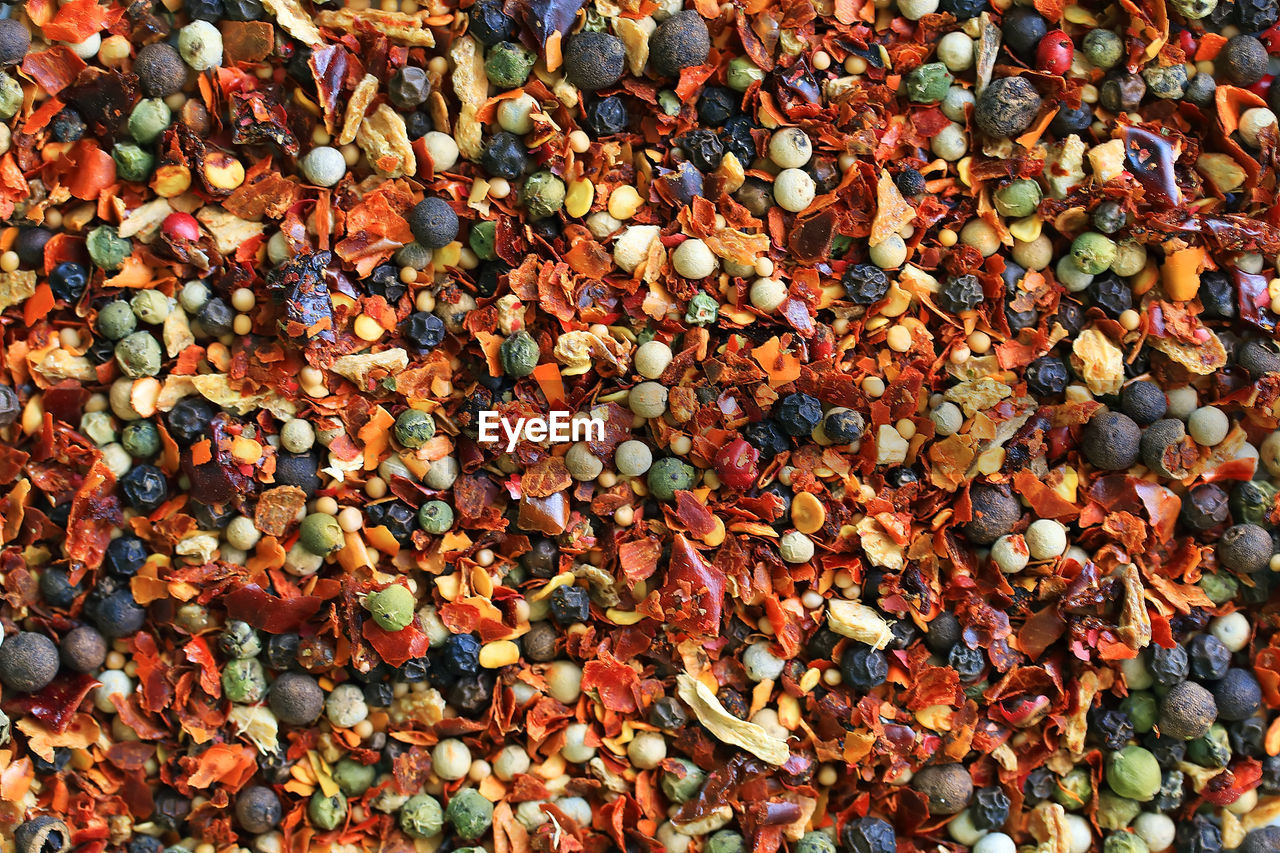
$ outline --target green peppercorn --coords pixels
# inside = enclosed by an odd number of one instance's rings
[[[1159,703],[1155,696],[1148,692],[1142,691],[1133,691],[1120,703],[1120,710],[1128,716],[1134,727],[1135,733],[1144,734],[1151,731],[1159,718]]]
[[[153,290],[143,290],[134,295],[130,302],[130,306],[138,320],[145,323],[154,325],[162,323],[169,315],[171,308],[168,297],[159,291]]]
[[[1124,55],[1124,44],[1120,36],[1110,30],[1099,28],[1090,31],[1084,36],[1082,47],[1085,57],[1094,65],[1105,70],[1110,69],[1120,62]]]
[[[1109,755],[1106,767],[1106,781],[1111,790],[1123,797],[1141,802],[1150,801],[1160,789],[1161,781],[1160,766],[1152,753],[1144,748],[1137,746],[1128,746]]]
[[[152,335],[144,331],[138,331],[126,336],[116,344],[114,354],[122,372],[131,379],[157,375],[160,371],[163,355],[160,345]]]
[[[1037,208],[1042,196],[1039,184],[1033,179],[1018,179],[1008,183],[996,191],[993,201],[998,212],[1005,217],[1021,218],[1032,215]]]
[[[728,86],[736,92],[745,92],[753,83],[765,80],[766,72],[760,68],[747,56],[737,56],[729,62],[726,74],[726,81]]]
[[[566,194],[566,187],[563,181],[549,171],[541,170],[527,177],[519,193],[520,204],[532,219],[542,219],[553,215],[563,207]]]
[[[467,788],[457,792],[449,802],[445,810],[445,817],[453,827],[457,835],[464,840],[471,841],[480,838],[488,829],[492,822],[494,807],[492,803],[475,789]]]
[[[494,260],[498,257],[495,249],[496,231],[496,221],[484,220],[475,224],[471,229],[468,242],[473,252],[482,260]]]
[[[118,270],[132,251],[132,243],[127,239],[119,237],[115,227],[103,225],[90,232],[86,240],[86,245],[91,261],[99,267],[109,272]]]
[[[320,790],[312,795],[308,805],[308,815],[313,825],[318,829],[325,831],[334,830],[343,824],[346,818],[348,810],[348,804],[346,798],[340,795],[326,796]]]
[[[113,341],[117,341],[136,331],[136,316],[128,303],[122,300],[118,300],[107,304],[99,310],[96,323],[98,331],[105,337]]]
[[[435,500],[426,502],[420,509],[418,515],[419,526],[427,533],[435,535],[445,534],[454,524],[454,513],[450,506],[442,501]]]
[[[155,156],[133,143],[117,143],[112,150],[112,157],[116,165],[118,178],[128,182],[143,182],[149,177],[155,165]]]
[[[405,410],[397,417],[394,428],[397,441],[403,446],[410,449],[416,449],[421,447],[435,435],[435,421],[431,415],[421,410],[411,408]]]
[[[733,830],[724,829],[717,832],[710,836],[705,845],[705,853],[745,853],[745,840],[741,834]],[[834,848],[830,851],[811,849],[804,847],[804,838],[793,848],[796,853],[834,853]]]
[[[1137,835],[1132,832],[1113,832],[1105,839],[1102,849],[1103,853],[1149,853],[1148,845]]]
[[[1221,723],[1214,723],[1205,735],[1188,741],[1186,756],[1190,761],[1203,767],[1212,768],[1221,768],[1227,766],[1232,756],[1227,730]]]
[[[140,144],[152,144],[172,122],[172,112],[161,98],[148,98],[139,101],[134,107],[130,114],[127,125],[128,133]]]
[[[654,461],[647,473],[647,482],[650,493],[655,499],[662,501],[674,501],[675,491],[692,489],[696,476],[695,468],[676,457],[665,457]]]
[[[343,794],[349,797],[360,797],[376,782],[377,772],[377,765],[367,765],[348,757],[344,757],[335,764],[333,770],[333,777]]]
[[[1129,826],[1141,811],[1141,805],[1136,801],[1122,797],[1108,790],[1099,791],[1097,809],[1097,822],[1102,829],[1119,830]]]
[[[8,74],[0,74],[0,120],[6,121],[14,117],[22,106],[24,96],[22,88],[18,81]]]
[[[153,458],[161,451],[161,439],[158,429],[152,422],[143,420],[130,423],[123,428],[121,438],[121,443],[124,448],[133,458],[145,460]]]
[[[255,657],[229,661],[222,671],[222,682],[224,694],[232,702],[243,704],[251,704],[261,701],[266,694],[267,684],[265,673],[261,664]]]
[[[685,317],[685,322],[691,325],[705,326],[715,323],[718,317],[719,304],[717,300],[708,293],[700,291],[694,295],[690,301]]]
[[[1103,235],[1095,232],[1087,232],[1076,237],[1071,246],[1070,257],[1078,269],[1088,275],[1098,275],[1106,271],[1115,259],[1117,250],[1115,242]]]
[[[666,796],[674,803],[683,803],[695,797],[707,779],[707,773],[687,759],[677,758],[672,760],[679,765],[679,770],[663,770],[660,781],[660,786]]]
[[[399,824],[403,832],[413,838],[424,839],[437,835],[443,830],[444,812],[438,801],[428,794],[416,794],[408,799],[400,809]]]
[[[530,375],[537,366],[540,355],[538,345],[527,331],[519,330],[506,338],[500,346],[499,357],[504,374],[511,377],[518,378]]]
[[[327,556],[342,548],[345,543],[343,532],[334,516],[323,513],[311,513],[305,517],[300,526],[298,542],[307,552],[323,557]]]
[[[1053,796],[1054,800],[1065,809],[1072,811],[1082,808],[1092,799],[1093,789],[1089,771],[1082,767],[1076,767],[1060,778]]]
[[[1150,65],[1142,71],[1142,76],[1147,86],[1147,91],[1155,97],[1163,99],[1181,99],[1185,91],[1188,80],[1186,68],[1182,63],[1176,63],[1168,66]]]
[[[1214,605],[1219,606],[1234,599],[1239,594],[1239,584],[1231,575],[1216,573],[1205,573],[1197,583]]]
[[[365,598],[363,603],[377,625],[387,631],[393,632],[402,630],[410,625],[414,619],[416,602],[413,593],[401,584],[394,583],[381,590],[370,592]]]
[[[493,84],[504,89],[515,89],[524,85],[536,61],[536,54],[517,43],[504,41],[495,45],[490,49],[484,65],[486,75]]]
[[[805,833],[793,847],[793,853],[836,853],[836,846],[834,841],[828,833],[816,830],[812,830]],[[714,853],[742,853],[744,843],[742,837],[737,835],[739,845],[737,848],[723,849]],[[713,853],[709,849],[707,853]]]
[[[910,72],[903,83],[909,99],[914,103],[922,104],[939,102],[946,95],[955,79],[944,63],[936,62],[922,65]]]
[[[106,412],[88,412],[82,416],[79,426],[79,431],[100,447],[116,441],[114,422],[111,415]]]

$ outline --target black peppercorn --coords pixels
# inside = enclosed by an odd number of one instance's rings
[[[1230,38],[1223,47],[1218,57],[1218,63],[1233,84],[1240,87],[1248,87],[1260,81],[1267,73],[1269,57],[1266,49],[1260,40],[1251,35],[1241,34]]]
[[[481,167],[489,177],[500,177],[510,181],[518,179],[524,172],[528,165],[527,151],[520,136],[504,131],[496,134],[491,138],[481,157]]]
[[[873,817],[861,817],[846,822],[841,832],[841,840],[848,853],[895,853],[897,846],[895,830],[891,824],[881,819]]]
[[[1029,6],[1012,6],[1004,15],[1002,21],[1002,43],[1021,58],[1027,59],[1033,56],[1037,48],[1048,31],[1048,25],[1045,19]]]
[[[821,404],[817,399],[807,394],[796,392],[785,397],[774,407],[774,418],[784,433],[794,437],[809,436],[821,421],[823,416]]]
[[[1216,484],[1209,483],[1198,485],[1191,489],[1183,501],[1179,516],[1181,522],[1195,532],[1204,532],[1225,523],[1229,518],[1229,497],[1227,492]]]
[[[1272,347],[1260,340],[1251,340],[1246,342],[1241,346],[1236,359],[1238,365],[1248,371],[1251,376],[1259,378],[1268,373],[1280,372],[1280,355]]]
[[[312,676],[303,673],[287,672],[279,677],[270,688],[269,704],[272,710],[281,721],[289,725],[300,726],[309,725],[317,720],[323,710],[325,696],[323,691]]]
[[[235,800],[235,813],[237,821],[245,831],[256,834],[268,832],[277,826],[282,816],[282,806],[279,798],[272,789],[261,785],[252,785],[240,791]]]
[[[136,633],[144,624],[147,610],[138,604],[129,588],[124,588],[113,591],[99,599],[96,594],[86,601],[85,613],[101,633],[109,639],[116,639]]]
[[[869,306],[885,298],[890,288],[890,282],[886,273],[872,264],[856,264],[847,268],[842,278],[841,283],[849,300],[858,305]]]
[[[0,19],[0,66],[7,66],[16,65],[22,62],[30,49],[32,38],[31,31],[25,23],[15,18]]]
[[[1121,407],[1126,415],[1142,426],[1148,425],[1164,417],[1167,410],[1167,399],[1163,390],[1156,383],[1146,380],[1140,380],[1126,384],[1121,393]]]
[[[18,256],[21,267],[43,269],[45,246],[53,235],[49,229],[37,226],[19,228],[12,249]],[[0,22],[10,22],[12,19],[0,19]]]
[[[1083,433],[1082,448],[1085,457],[1091,465],[1102,470],[1123,470],[1132,467],[1138,460],[1140,453],[1141,430],[1131,418],[1119,412],[1102,412],[1092,418]]]
[[[74,142],[82,138],[86,130],[85,122],[74,108],[66,107],[61,110],[50,122],[49,128],[52,135],[58,142]]]
[[[407,66],[396,71],[388,82],[388,97],[395,106],[401,109],[411,109],[425,103],[430,93],[430,81],[426,72],[420,67]]]
[[[565,73],[571,83],[584,92],[594,92],[617,83],[624,73],[626,54],[620,38],[606,32],[583,31],[569,39],[564,55]]]
[[[543,662],[553,660],[555,656],[558,633],[553,625],[547,622],[536,622],[531,625],[529,630],[520,640],[523,655],[532,662]]]
[[[137,75],[141,88],[148,97],[157,98],[165,98],[180,92],[186,80],[187,68],[177,49],[168,43],[161,41],[144,46],[138,53],[133,65],[133,71]]]
[[[108,649],[105,638],[96,630],[89,626],[79,626],[63,636],[60,645],[60,657],[63,664],[74,672],[89,673],[100,668],[105,660]]]
[[[596,139],[625,132],[630,122],[629,113],[622,98],[615,95],[591,101],[584,110],[584,126]]]
[[[503,9],[503,0],[482,0],[469,9],[469,24],[468,33],[473,36],[485,46],[490,47],[504,41],[510,40],[515,34],[515,27],[513,19],[506,15]]]
[[[35,632],[21,632],[5,639],[0,645],[0,682],[8,689],[21,693],[34,693],[48,685],[56,675],[59,667],[59,656],[57,647],[49,637]]]
[[[992,81],[978,99],[974,109],[974,120],[979,130],[987,136],[995,139],[1016,136],[1030,127],[1040,109],[1041,99],[1031,83],[1025,77],[1006,77]],[[1015,7],[1014,11],[1022,10],[1031,11],[1026,7]],[[1032,12],[1033,17],[1040,18]]]
[[[719,86],[708,86],[704,90],[698,102],[697,110],[700,123],[706,127],[720,127],[739,112],[739,106],[742,96],[730,89]]]
[[[702,172],[713,172],[719,167],[724,155],[724,149],[720,138],[715,132],[710,130],[699,129],[691,131],[678,139],[677,142],[685,153],[691,163]]]
[[[697,11],[685,10],[673,15],[659,25],[649,38],[649,61],[652,68],[659,77],[675,77],[685,68],[705,64],[711,46],[707,24]]]
[[[886,680],[888,672],[888,660],[884,653],[864,644],[855,642],[845,649],[840,661],[840,670],[843,682],[858,690],[865,691],[880,685]]]
[[[948,279],[938,295],[938,304],[943,310],[956,314],[976,309],[984,299],[983,287],[975,275],[964,275]]]
[[[556,544],[551,539],[538,539],[533,542],[530,551],[520,557],[521,564],[531,577],[542,579],[550,578],[559,572],[559,550]]]
[[[552,592],[549,601],[551,617],[558,625],[563,626],[586,622],[590,616],[590,603],[588,591],[582,587],[565,585],[558,587]]]
[[[1107,78],[1103,83],[1099,93],[1099,99],[1103,107],[1113,112],[1129,112],[1137,109],[1146,93],[1146,84],[1141,76],[1122,71]]]
[[[459,228],[459,219],[452,207],[443,199],[436,197],[428,197],[414,206],[407,217],[409,226],[417,242],[431,249],[443,248],[456,238]]]
[[[18,825],[13,831],[13,840],[16,853],[61,853],[71,847],[71,834],[66,824],[52,815],[41,815]]]
[[[970,489],[970,501],[972,509],[972,517],[962,528],[966,537],[975,544],[988,545],[994,542],[1000,537],[1010,532],[1021,517],[1022,511],[1018,500],[1000,487],[979,482]]]
[[[1218,562],[1224,567],[1232,571],[1248,574],[1252,574],[1267,569],[1272,555],[1274,546],[1270,534],[1263,528],[1255,524],[1246,523],[1233,526],[1224,533],[1216,545],[1215,552]]]

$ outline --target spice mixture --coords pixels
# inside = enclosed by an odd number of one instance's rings
[[[66,0],[5,1],[0,19],[0,623],[0,848],[5,853],[838,853],[1207,853],[1280,851],[1280,488],[1280,209],[1277,199],[1280,32],[1278,0],[778,0],[380,0]],[[492,435],[491,421],[589,426],[566,442],[534,430]]]

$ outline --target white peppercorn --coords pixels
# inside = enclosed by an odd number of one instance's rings
[[[221,33],[213,24],[203,20],[195,20],[181,29],[178,38],[178,50],[185,62],[195,71],[203,71],[221,65],[223,56],[223,41]]]
[[[897,4],[899,13],[908,20],[918,21],[926,15],[935,13],[939,6],[938,0],[900,0]]]
[[[972,66],[974,58],[974,41],[967,34],[961,31],[955,31],[945,35],[939,40],[936,51],[938,59],[944,63],[951,72],[955,73],[967,70]]]
[[[785,210],[793,212],[804,211],[813,201],[816,194],[816,183],[805,171],[795,168],[788,168],[779,173],[775,179],[773,190],[775,202]]]
[[[301,165],[304,176],[313,184],[324,187],[331,187],[337,184],[346,173],[347,168],[345,160],[338,149],[328,146],[319,146],[308,152],[302,160]]]
[[[1039,271],[1045,269],[1053,260],[1053,248],[1051,240],[1047,235],[1042,233],[1033,241],[1023,241],[1015,239],[1012,254],[1014,261],[1028,270]]]
[[[651,467],[653,458],[651,450],[648,445],[641,441],[633,439],[623,442],[615,451],[614,463],[618,473],[630,477],[636,477],[644,475]]]
[[[1223,643],[1230,652],[1238,652],[1245,648],[1248,644],[1251,633],[1251,625],[1244,613],[1236,612],[1218,617],[1211,621],[1209,628],[1210,633]]]
[[[574,662],[565,660],[559,660],[550,664],[545,675],[549,693],[553,698],[562,703],[568,705],[575,703],[581,694],[582,668]]]
[[[1061,556],[1066,550],[1068,546],[1067,530],[1062,523],[1052,519],[1038,519],[1029,526],[1025,534],[1026,542],[1031,558],[1038,561],[1049,560]]]
[[[422,481],[429,487],[438,490],[444,490],[452,487],[460,473],[459,462],[453,456],[445,456],[438,460],[433,461]]]
[[[292,453],[306,453],[315,445],[315,431],[310,422],[301,418],[296,418],[284,423],[280,431],[280,438],[283,448]]]
[[[959,161],[968,152],[968,142],[965,136],[964,126],[957,123],[953,119],[951,124],[943,128],[930,142],[931,151],[937,156],[949,162]]]
[[[679,244],[672,253],[671,260],[676,273],[685,279],[702,279],[715,273],[718,267],[718,260],[704,241],[696,238],[690,238]]]
[[[975,98],[971,90],[952,85],[938,107],[946,117],[954,122],[964,123],[966,119],[966,107],[975,104]]]
[[[1187,431],[1195,442],[1201,446],[1210,447],[1216,446],[1226,438],[1230,428],[1230,422],[1226,414],[1219,408],[1212,406],[1203,406],[1192,412],[1187,421]]]
[[[1079,292],[1087,289],[1094,279],[1093,275],[1083,272],[1077,265],[1070,255],[1063,255],[1055,266],[1056,277],[1069,292]]]
[[[332,725],[338,728],[349,728],[368,718],[369,710],[360,687],[350,683],[344,683],[336,686],[326,699],[325,704],[326,717]]]
[[[455,781],[464,778],[470,769],[472,758],[469,748],[461,739],[449,738],[440,741],[432,750],[432,768],[436,775],[447,781]]]
[[[438,131],[430,131],[422,137],[426,152],[436,173],[450,170],[456,165],[459,157],[459,150],[456,140],[449,134]]]
[[[245,551],[249,551],[256,547],[261,535],[251,518],[243,516],[236,516],[226,527],[226,540],[231,546]]]
[[[507,99],[499,102],[496,112],[499,126],[504,130],[522,136],[532,131],[534,126],[531,115],[540,107],[537,100],[528,94],[524,94],[519,97]]]
[[[938,436],[945,437],[955,434],[963,425],[964,419],[962,411],[956,404],[947,401],[931,411],[929,415],[935,426],[935,432]]]
[[[812,144],[807,134],[799,127],[788,127],[776,131],[769,140],[768,153],[771,160],[781,169],[800,168],[807,164],[812,156]]]
[[[656,381],[648,381],[639,384],[632,388],[628,397],[628,405],[632,412],[644,418],[658,418],[667,411],[668,392],[666,387]]]
[[[590,214],[585,220],[586,227],[597,240],[603,240],[620,229],[623,223],[609,214],[607,210],[602,210]]]
[[[588,746],[584,743],[590,727],[582,723],[573,723],[566,728],[564,734],[565,741],[560,753],[564,759],[572,763],[586,763],[594,757],[597,751],[595,747]]]
[[[524,747],[513,745],[508,745],[501,750],[493,763],[493,772],[500,780],[510,781],[517,776],[528,772],[531,765],[531,761],[527,751]]]
[[[778,279],[761,277],[756,279],[752,284],[749,290],[749,299],[753,307],[763,312],[770,313],[776,310],[787,299],[787,290],[784,284]]]
[[[638,769],[645,770],[652,769],[658,766],[667,756],[667,748],[665,736],[659,732],[645,731],[638,731],[627,746],[627,755],[632,765]]]
[[[1001,571],[1006,574],[1015,574],[1023,570],[1029,562],[1029,548],[1023,536],[1018,534],[1007,534],[998,538],[991,546],[990,556],[992,560]]]
[[[1266,127],[1273,127],[1277,125],[1277,115],[1271,110],[1264,107],[1255,107],[1245,111],[1240,117],[1238,125],[1238,131],[1242,140],[1252,148],[1260,148],[1260,134]]]
[[[869,255],[871,262],[881,269],[894,269],[900,266],[905,262],[907,254],[907,247],[902,237],[897,234],[891,234],[886,239],[869,247]]]
[[[1002,245],[1000,236],[990,224],[981,218],[974,218],[964,225],[960,233],[960,240],[964,245],[969,246],[977,250],[985,257],[989,257],[997,252]]]
[[[779,545],[781,557],[786,562],[794,564],[806,563],[814,557],[815,547],[813,541],[806,535],[797,531],[789,531],[780,538]]]
[[[760,641],[747,646],[742,655],[742,664],[748,678],[756,682],[768,680],[772,681],[780,677],[786,662],[773,653],[771,642]]]
[[[578,442],[571,446],[563,459],[571,477],[581,482],[591,482],[603,471],[603,464],[600,459],[593,455],[588,445],[582,442]]]

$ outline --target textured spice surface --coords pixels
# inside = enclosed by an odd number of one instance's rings
[[[1256,853],[1280,849],[1280,627],[1272,590],[1280,559],[1280,386],[1276,112],[1280,6],[1266,0],[1012,4],[999,0],[789,0],[770,2],[543,0],[317,3],[307,0],[29,0],[0,18],[0,833],[6,853],[265,853],[486,850],[490,853],[883,853],[971,849],[978,853]],[[592,425],[566,442],[509,429],[556,417]]]

